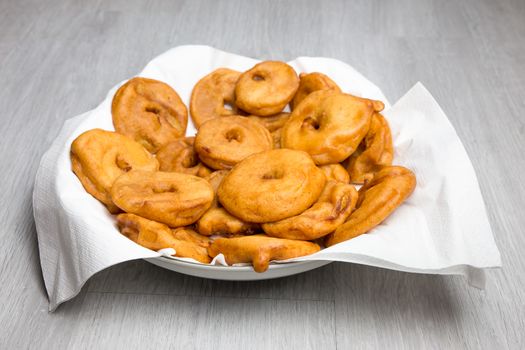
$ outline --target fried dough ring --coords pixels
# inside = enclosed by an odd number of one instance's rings
[[[363,183],[365,179],[381,169],[382,167],[391,165],[393,158],[393,148],[391,132],[387,121],[381,114],[375,113],[372,117],[370,127],[365,137],[356,151],[346,160],[348,172],[353,183]]]
[[[201,125],[196,137],[194,147],[202,162],[214,169],[229,169],[248,156],[253,154],[272,149],[273,147],[273,140],[268,130],[259,123],[240,116],[229,116],[209,120]]]
[[[349,183],[350,181],[350,177],[348,173],[344,167],[340,164],[339,163],[335,164],[330,164],[319,166],[319,167],[323,172],[328,180],[332,180],[344,183]]]
[[[335,232],[327,236],[326,245],[330,246],[356,237],[371,230],[382,222],[400,205],[408,198],[413,191],[416,185],[416,179],[414,173],[408,169],[400,166],[386,166],[374,175],[373,179],[365,184],[359,191],[359,196],[355,211],[350,216],[345,223],[337,228]]]
[[[269,237],[265,235],[260,234],[256,235],[236,237],[232,238],[219,238],[213,241],[208,249],[208,253],[212,258],[221,253],[224,255],[225,259],[228,264],[245,263],[252,263],[253,267],[256,272],[263,272],[268,270],[270,260],[284,260],[312,254],[317,252],[321,249],[317,244],[310,242]]]
[[[117,217],[117,224],[119,229],[122,234],[136,243],[146,248],[156,251],[167,248],[173,248],[176,252],[175,256],[188,258],[192,258],[203,263],[209,263],[211,260],[207,253],[207,248],[210,242],[204,236],[197,237],[195,232],[192,233],[184,227],[176,230],[172,230],[164,224],[149,220],[133,214],[119,214]]]
[[[156,155],[157,160],[159,161],[160,171],[171,172],[178,172],[203,177],[208,176],[211,172],[211,170],[201,163],[193,147],[194,141],[194,137],[185,137],[167,144],[161,148],[159,150]]]
[[[213,189],[207,181],[198,177],[181,173],[167,172],[150,172],[137,170],[129,172],[119,177],[114,183],[111,190],[111,198],[116,205],[126,212],[136,214],[148,219],[160,222],[172,227],[178,227],[193,224],[210,206],[214,197]]]
[[[294,110],[290,118],[282,128],[281,147],[305,151],[310,154],[316,163],[321,165],[341,162],[353,153],[366,134],[370,124],[371,117],[374,111],[372,104],[369,100],[359,98],[348,94],[338,93],[331,91],[322,90],[311,93]]]
[[[317,72],[311,73],[300,73],[300,82],[299,87],[293,99],[290,103],[292,110],[303,100],[311,93],[320,90],[325,90],[340,93],[342,92],[339,86],[330,78],[324,74]],[[375,111],[379,112],[384,109],[384,103],[378,100],[374,100],[362,98],[363,99],[371,102]],[[361,98],[356,96],[354,97]]]
[[[332,232],[348,218],[354,208],[358,197],[358,193],[354,186],[350,184],[333,181],[328,181],[323,192],[317,202],[310,208],[298,215],[275,222],[262,224],[262,228],[268,236],[290,239],[309,240],[318,239]]]
[[[106,206],[111,213],[117,213],[120,209],[111,201],[110,191],[115,179],[124,173],[132,169],[137,169],[154,171],[158,170],[159,165],[156,159],[150,154],[146,150],[143,146],[129,138],[118,133],[97,129],[92,129],[81,134],[74,140],[71,146],[71,154],[72,170],[80,180],[84,188],[87,192],[106,205]]]
[[[186,107],[175,90],[163,82],[152,79],[137,77],[130,80],[118,89],[112,101],[112,111],[113,123],[116,131],[133,139],[140,143],[150,152],[156,153],[160,147],[185,135],[188,115]]]
[[[237,107],[252,114],[260,116],[269,116],[281,112],[286,105],[291,101],[297,90],[299,85],[299,79],[294,69],[286,63],[278,61],[265,61],[256,65],[251,69],[243,73],[238,80],[235,90]]]
[[[259,224],[249,223],[245,222],[235,217],[226,211],[218,201],[216,195],[211,206],[196,223],[196,229],[200,234],[208,236],[216,234],[227,235],[241,235],[254,233],[259,228]],[[223,179],[229,171],[225,170],[218,170],[209,175],[207,179],[216,193],[219,186]]]
[[[236,114],[234,110],[235,104],[235,87],[241,73],[227,68],[219,68],[207,75],[197,82],[193,89],[190,101],[190,113],[195,126],[197,129],[206,121],[214,118]],[[225,107],[230,106],[230,108]]]
[[[319,197],[325,184],[326,179],[322,171],[316,167],[310,156],[304,152],[286,149],[278,149],[259,153],[251,156],[236,165],[228,175],[222,181],[217,192],[218,199],[226,210],[242,220],[249,222],[261,223],[281,220],[299,214],[311,206]]]
[[[306,97],[311,93],[315,91],[324,90],[328,90],[339,93],[342,92],[338,85],[330,78],[326,75],[318,72],[314,72],[312,73],[302,73],[299,75],[300,79],[299,87],[293,99],[290,104],[292,110]]]

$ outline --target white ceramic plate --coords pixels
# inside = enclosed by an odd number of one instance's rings
[[[331,263],[333,261],[306,261],[275,264],[271,264],[266,272],[260,273],[255,272],[251,266],[231,266],[207,265],[162,257],[146,259],[145,260],[155,265],[174,271],[185,274],[208,279],[243,281],[272,279],[277,278],[284,277],[308,271]]]

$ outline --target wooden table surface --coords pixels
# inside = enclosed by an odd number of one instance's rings
[[[53,349],[147,348],[248,349],[451,348],[519,349],[525,347],[525,186],[520,175],[525,173],[524,148],[525,140],[525,1],[379,1],[113,1],[1,0],[0,5],[0,124],[1,135],[0,230],[0,349],[36,348]],[[349,63],[379,86],[393,103],[420,80],[433,94],[453,123],[475,167],[504,268],[488,272],[486,291],[470,288],[462,277],[419,275],[337,262],[307,273],[283,279],[247,283],[212,281],[177,274],[140,261],[121,264],[97,274],[83,288],[81,294],[51,314],[47,312],[48,302],[41,275],[31,201],[34,178],[41,156],[50,145],[65,120],[95,107],[114,84],[137,73],[149,60],[168,49],[181,44],[206,44],[232,52],[259,58],[287,60],[302,55],[333,57]]]

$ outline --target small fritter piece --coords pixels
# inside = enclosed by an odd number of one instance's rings
[[[340,164],[339,163],[335,164],[330,164],[319,166],[319,167],[323,172],[328,180],[333,180],[344,183],[349,183],[350,179],[350,177],[348,173],[344,167]]]
[[[256,65],[251,69],[243,73],[239,79],[235,88],[236,104],[240,109],[249,113],[259,116],[269,116],[281,112],[287,104],[291,101],[297,90],[299,85],[299,79],[294,69],[286,63],[278,61],[265,61]]]
[[[194,86],[191,97],[190,104],[190,113],[195,126],[198,129],[202,124],[208,120],[220,117],[232,115],[236,114],[235,109],[235,87],[241,73],[227,68],[219,68],[204,77]]]
[[[116,205],[126,212],[136,214],[148,219],[160,222],[172,227],[187,226],[197,221],[210,206],[214,197],[214,192],[209,183],[204,179],[191,175],[169,172],[150,172],[137,170],[129,172],[119,177],[114,183],[111,190],[111,198]]]
[[[233,236],[242,235],[247,235],[255,233],[261,227],[257,224],[244,222],[226,211],[223,207],[213,207],[206,211],[203,215],[196,223],[196,228],[199,233],[206,236],[217,235]]]
[[[221,183],[226,175],[231,171],[227,170],[216,170],[209,175],[205,178],[210,184],[215,194],[216,193],[217,193],[218,188]],[[212,207],[220,207],[221,205],[218,200],[217,196],[215,196],[212,202],[211,208]]]
[[[282,129],[278,129],[272,132],[271,133],[271,134],[273,141],[273,148],[275,149],[277,149],[281,148],[281,137]]]
[[[226,175],[231,171],[228,170],[216,170],[209,175],[205,178],[210,184],[215,194],[216,194],[219,186],[223,180]],[[212,207],[220,207],[221,205],[218,200],[217,196],[215,196],[212,202],[211,208]]]
[[[283,112],[278,114],[266,117],[255,116],[253,115],[245,117],[258,122],[262,124],[270,131],[273,141],[273,148],[277,149],[282,147],[280,145],[281,133],[282,127],[286,122],[289,119],[290,113]]]
[[[222,252],[228,264],[244,263],[252,263],[253,267],[256,272],[263,272],[268,270],[270,260],[284,260],[312,254],[318,252],[320,249],[319,245],[311,242],[274,238],[260,234],[256,235],[228,238],[219,238],[213,241],[208,250],[208,254],[213,258]]]
[[[327,236],[326,245],[330,246],[356,237],[371,230],[382,222],[399,206],[410,196],[416,185],[416,179],[414,173],[408,169],[400,166],[387,166],[376,173],[371,181],[365,183],[359,191],[359,196],[355,211],[350,216],[345,223],[338,227],[335,232]]]
[[[302,73],[299,75],[300,79],[299,87],[293,99],[290,104],[292,111],[303,100],[311,93],[316,91],[323,90],[329,90],[335,92],[342,92],[338,85],[334,81],[324,74],[317,72],[311,73]]]
[[[87,192],[106,205],[106,206],[111,213],[117,213],[120,209],[111,201],[110,191],[115,179],[126,172],[135,169],[157,171],[159,166],[157,161],[143,146],[129,138],[120,134],[100,129],[92,129],[81,134],[71,144],[71,155],[72,170],[80,180],[84,188]]]
[[[366,99],[364,99],[371,102],[375,112],[381,112],[384,108],[385,106],[383,102],[378,100]]]
[[[178,172],[203,177],[208,176],[212,171],[204,165],[200,160],[193,147],[194,141],[194,137],[185,137],[174,141],[160,148],[156,155],[157,160],[159,161],[160,171],[171,172]]]
[[[250,223],[245,222],[235,217],[226,211],[218,201],[216,195],[211,206],[196,223],[196,229],[200,234],[208,236],[217,234],[229,236],[251,234],[260,228],[258,224]],[[215,193],[223,179],[229,171],[225,170],[219,170],[214,172],[206,178],[211,185]]]
[[[366,134],[370,125],[370,121],[374,111],[372,102],[348,94],[338,93],[332,91],[322,90],[311,93],[294,110],[290,118],[282,128],[281,147],[305,151],[311,155],[316,164],[322,165],[341,162],[353,153]]]
[[[379,171],[382,167],[391,165],[393,158],[393,147],[391,131],[387,121],[381,114],[375,113],[372,117],[370,127],[365,137],[357,149],[345,162],[352,182],[359,184],[363,183],[367,177],[371,177],[375,172]]]
[[[259,123],[241,116],[229,116],[209,120],[201,125],[196,136],[194,147],[202,162],[214,169],[229,169],[239,162],[250,155],[269,150],[273,148],[273,141],[269,131]]]
[[[211,260],[207,253],[207,248],[209,244],[206,237],[197,237],[197,233],[188,231],[185,227],[176,230],[172,230],[164,224],[149,220],[133,214],[119,214],[117,217],[117,224],[121,233],[136,243],[146,248],[156,251],[167,248],[173,248],[176,252],[175,256],[187,258],[192,258],[203,263],[209,263]]]
[[[179,240],[194,243],[199,246],[206,248],[210,245],[211,242],[209,237],[201,235],[192,229],[188,227],[179,227],[174,229],[171,229],[173,237]]]
[[[185,135],[187,124],[187,109],[175,90],[163,82],[152,79],[137,77],[130,80],[118,89],[112,101],[112,112],[113,124],[116,131],[133,139],[141,144],[151,153],[155,153],[163,146]]]
[[[308,208],[318,199],[325,185],[326,178],[321,170],[317,168],[309,155],[304,152],[286,149],[277,149],[256,154],[247,158],[235,166],[223,180],[218,189],[217,195],[220,202],[228,212],[245,221],[259,223],[278,221],[299,214]]]
[[[275,115],[267,116],[268,117],[263,117],[252,115],[247,116],[246,118],[256,121],[262,124],[271,132],[275,131],[282,128],[290,116],[291,113],[283,112]]]
[[[262,228],[267,235],[280,238],[304,240],[313,240],[323,237],[332,232],[348,218],[354,208],[357,201],[358,195],[357,191],[353,185],[332,180],[327,183],[323,192],[317,202],[311,207],[302,213],[298,215],[275,222],[262,224]]]

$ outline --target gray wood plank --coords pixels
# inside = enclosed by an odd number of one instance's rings
[[[135,261],[124,263],[99,273],[91,282],[88,288],[90,292],[132,293],[137,294],[159,294],[222,297],[231,297],[292,300],[314,300],[332,301],[334,297],[334,276],[331,265],[325,266],[309,272],[287,278],[258,281],[221,281],[204,279],[185,275],[163,269],[143,261]]]
[[[184,297],[176,296],[88,293],[85,302],[89,307],[83,308],[71,340],[68,346],[75,349],[109,349],[150,348],[212,349],[221,344],[228,344],[228,349],[269,349],[273,348],[320,349],[335,349],[333,309],[333,302],[321,301],[264,300],[228,298]]]
[[[519,325],[523,323],[523,312],[514,300],[502,301],[505,297],[500,288],[494,281],[495,276],[491,275],[486,290],[482,291],[466,287],[463,277],[423,275],[381,270],[369,267],[359,267],[346,264],[339,264],[334,267],[337,275],[345,275],[347,278],[337,278],[335,291],[337,343],[365,349],[380,349],[385,348],[402,349],[406,348],[417,349],[421,348],[430,349],[461,348],[478,349],[519,348],[522,340],[520,333],[510,334],[504,323]],[[503,304],[505,309],[514,309],[514,315],[506,315],[504,322],[500,317]]]
[[[525,344],[525,247],[523,205],[525,196],[523,147],[525,143],[525,40],[525,1],[518,0],[453,2],[436,0],[368,1],[170,1],[69,1],[4,0],[0,2],[0,130],[2,137],[0,171],[4,178],[0,183],[0,302],[0,348],[142,347],[189,344],[194,339],[193,347],[238,348],[254,344],[261,348],[504,348],[519,349]],[[392,103],[420,79],[437,99],[455,127],[475,167],[504,266],[502,270],[489,272],[486,291],[470,289],[462,278],[417,275],[338,263],[302,275],[273,281],[244,283],[209,281],[168,272],[142,261],[115,266],[94,276],[78,297],[64,305],[54,314],[47,314],[47,302],[40,270],[31,203],[32,184],[39,160],[65,120],[98,105],[110,87],[138,72],[153,57],[174,46],[194,43],[212,45],[227,51],[265,59],[291,59],[300,55],[335,57],[349,63],[380,86]]]

